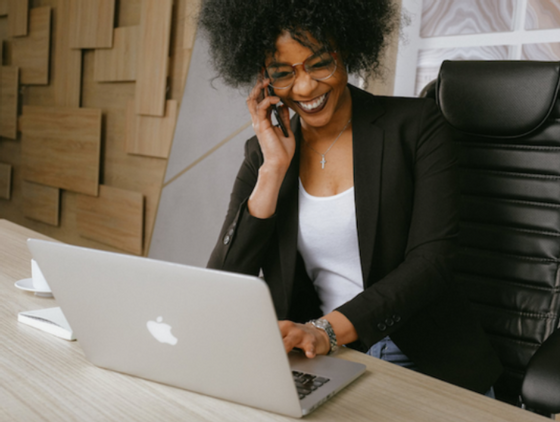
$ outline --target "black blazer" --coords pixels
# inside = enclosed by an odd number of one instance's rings
[[[364,351],[387,335],[424,373],[479,392],[486,392],[501,373],[501,365],[493,349],[454,282],[452,265],[457,245],[459,196],[453,135],[433,101],[429,99],[377,97],[349,85],[352,99],[354,186],[359,248],[365,291],[337,309],[352,322],[360,339],[351,346]],[[270,289],[278,318],[302,322],[321,316],[320,300],[305,270],[301,256],[297,251],[299,150],[302,139],[298,116],[291,121],[297,144],[296,152],[281,187],[275,216],[264,220],[250,216],[246,203],[255,185],[263,157],[256,137],[251,138],[245,145],[245,158],[235,182],[225,223],[208,264],[211,268],[256,275],[261,271]]]

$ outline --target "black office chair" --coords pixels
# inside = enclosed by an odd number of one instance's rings
[[[444,116],[457,132],[462,197],[460,241],[461,248],[455,276],[471,301],[505,368],[505,372],[494,387],[498,399],[547,415],[560,413],[560,335],[559,324],[560,302],[560,105],[558,98],[560,63],[520,61],[447,61],[442,64],[437,81],[424,90],[424,95],[435,98]]]

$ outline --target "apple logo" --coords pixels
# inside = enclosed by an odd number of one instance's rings
[[[160,316],[154,321],[148,321],[147,326],[148,330],[153,337],[157,340],[162,343],[167,343],[173,345],[177,344],[178,340],[171,332],[171,326],[167,324],[162,322],[163,318]]]

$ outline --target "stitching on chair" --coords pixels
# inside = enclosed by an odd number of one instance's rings
[[[467,226],[475,226],[484,228],[487,227],[493,231],[503,231],[503,230],[520,232],[524,233],[537,234],[550,237],[560,237],[560,233],[554,232],[544,231],[540,230],[526,229],[503,225],[498,227],[494,225],[489,223],[471,222],[464,222],[464,221],[459,224]]]
[[[539,174],[524,173],[512,172],[493,170],[487,170],[465,167],[460,167],[460,171],[466,171],[478,173],[482,173],[500,175],[518,178],[533,179],[556,180],[560,180],[560,176],[545,175]]]
[[[560,204],[555,204],[533,201],[528,201],[515,199],[499,198],[490,197],[478,195],[468,194],[462,194],[463,197],[482,198],[486,201],[501,202],[501,203],[514,204],[527,205],[536,208],[542,207],[543,208],[551,208],[560,209]]]
[[[527,341],[519,340],[506,337],[500,334],[497,334],[486,331],[487,335],[494,338],[498,341],[504,341],[521,345],[524,345],[534,349],[538,349],[541,345],[543,343],[535,343]]]
[[[541,320],[554,320],[558,318],[558,314],[551,312],[545,313],[531,312],[519,311],[493,306],[488,305],[477,302],[470,300],[474,307],[483,308],[489,310],[497,311],[499,313],[508,314],[510,315],[526,317]]]
[[[509,279],[484,276],[478,274],[465,272],[466,271],[455,271],[456,277],[460,280],[465,280],[465,282],[471,283],[475,282],[481,284],[483,283],[488,284],[494,284],[496,285],[505,284],[529,290],[535,290],[544,292],[549,293],[556,294],[560,292],[560,287],[545,287],[534,285],[535,284],[524,283],[517,281],[513,281]]]
[[[551,263],[557,264],[559,261],[558,259],[548,258],[543,258],[533,257],[521,255],[510,254],[489,250],[480,248],[476,248],[472,247],[462,247],[460,251],[467,254],[472,251],[471,255],[479,255],[486,256],[493,255],[499,257],[503,257],[515,260],[523,260],[532,262]],[[475,251],[480,251],[478,253]]]
[[[545,151],[553,151],[560,152],[560,146],[539,146],[523,145],[501,144],[475,143],[463,141],[457,142],[462,146],[470,148],[480,148],[489,149],[493,148],[505,150],[522,150]]]

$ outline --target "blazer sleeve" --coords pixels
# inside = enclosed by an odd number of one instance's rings
[[[230,198],[227,214],[218,239],[207,265],[208,268],[252,275],[258,275],[261,267],[261,263],[269,240],[274,230],[276,222],[276,215],[266,219],[259,219],[250,214],[247,207],[247,202],[257,181],[258,170],[264,161],[257,140],[254,136],[245,143],[245,158],[237,175]]]
[[[413,150],[413,192],[406,192],[412,195],[412,212],[403,261],[391,271],[375,281],[360,294],[337,309],[351,321],[357,331],[361,347],[367,350],[376,342],[399,329],[421,311],[432,306],[445,296],[453,279],[452,264],[457,249],[459,189],[456,165],[457,161],[452,129],[448,126],[432,100],[423,101],[423,108],[419,118],[415,146]],[[383,244],[376,243],[376,248],[383,248]],[[378,224],[385,224],[382,219]]]

